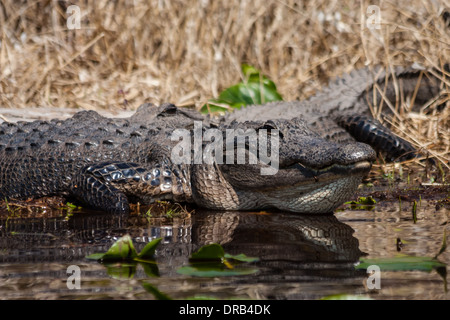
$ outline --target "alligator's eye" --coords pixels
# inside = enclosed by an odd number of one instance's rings
[[[277,127],[269,123],[264,124],[262,127],[258,128],[260,129],[273,130],[279,129]]]
[[[159,116],[175,115],[176,114],[178,109],[177,108],[175,105],[167,103],[168,104],[165,104],[163,109],[160,113]]]
[[[281,139],[283,139],[283,135],[281,131],[274,123],[270,122],[266,122],[263,126],[259,127],[258,130],[264,129],[267,130],[267,134],[270,135],[275,132],[272,131],[274,130],[278,130],[278,133]]]

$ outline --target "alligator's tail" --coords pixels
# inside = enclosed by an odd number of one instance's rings
[[[338,124],[357,140],[371,145],[378,152],[384,154],[389,161],[410,159],[417,156],[417,152],[411,143],[395,135],[390,129],[379,122],[375,118],[382,119],[381,114],[390,118],[401,117],[400,111],[396,109],[399,105],[398,97],[411,97],[411,111],[416,111],[425,106],[427,102],[439,96],[440,91],[450,69],[450,65],[446,64],[443,71],[435,70],[428,70],[415,66],[404,69],[396,68],[394,81],[392,74],[388,74],[384,71],[380,71],[377,76],[373,76],[372,81],[367,80],[367,89],[362,91],[352,108],[341,110],[341,114],[335,114],[334,118]],[[369,116],[370,112],[360,112],[360,110],[368,110],[370,105],[375,119]],[[438,110],[443,107],[437,105]]]
[[[445,75],[449,73],[450,65],[446,64],[443,71],[435,69],[426,69],[417,65],[414,65],[408,68],[396,68],[394,72],[388,72],[384,70],[373,72],[371,82],[369,79],[366,89],[361,92],[358,97],[355,106],[357,108],[361,105],[370,106],[376,118],[383,112],[383,114],[399,114],[398,110],[401,100],[408,97],[411,98],[411,110],[416,112],[432,99],[438,96],[446,77],[450,79]]]

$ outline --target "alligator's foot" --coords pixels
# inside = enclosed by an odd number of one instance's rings
[[[75,176],[72,185],[71,190],[71,194],[92,208],[101,210],[116,214],[128,214],[130,210],[128,200],[125,194],[121,191],[107,182],[102,176],[101,174],[96,174],[102,169],[99,167],[90,166],[83,169],[80,174]],[[107,173],[106,164],[103,168]],[[99,171],[95,171],[94,169],[99,169]]]
[[[391,130],[384,126],[379,121],[364,115],[352,114],[338,117],[336,122],[354,137],[357,141],[366,143],[373,147],[377,152],[384,153],[388,161],[407,160],[417,157],[416,149],[408,142],[392,133]]]

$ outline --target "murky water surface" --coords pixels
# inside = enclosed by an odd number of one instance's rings
[[[89,212],[77,213],[68,217],[63,213],[45,217],[18,217],[5,213],[0,216],[0,298],[5,299],[155,299],[154,295],[147,291],[143,284],[148,283],[173,299],[183,299],[200,295],[219,298],[282,299],[317,299],[332,295],[350,294],[375,299],[449,299],[447,268],[450,263],[450,249],[443,247],[443,238],[450,233],[448,207],[440,206],[436,199],[422,200],[418,204],[416,222],[412,214],[413,201],[381,200],[372,208],[352,209],[347,204],[331,216],[301,216],[287,213],[217,212],[196,210],[190,217],[168,220],[148,219],[144,216],[131,216],[127,218]],[[213,278],[188,276],[177,273],[179,267],[189,265],[189,255],[207,243],[220,243],[229,254],[243,254],[259,257],[260,261],[249,265],[258,269],[256,274]],[[130,234],[138,252],[153,238],[163,237],[156,253],[156,268],[150,273],[139,264],[134,268],[120,267],[109,269],[97,262],[86,259],[86,255],[105,251],[123,234]],[[437,257],[446,267],[429,271],[416,270],[380,271],[380,288],[370,289],[376,283],[369,280],[366,270],[358,270],[354,268],[360,259],[396,257],[401,254],[423,257]],[[80,268],[80,288],[69,289],[68,284],[76,284],[69,280],[68,267],[74,265]]]

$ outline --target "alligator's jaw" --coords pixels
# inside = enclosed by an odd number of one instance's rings
[[[351,198],[361,181],[361,177],[357,176],[347,176],[331,181],[319,182],[312,185],[305,185],[295,186],[281,190],[274,190],[270,195],[267,193],[261,193],[265,199],[263,207],[272,208],[305,214],[318,214],[331,213],[345,201]],[[242,203],[240,208],[244,209],[247,203]],[[249,195],[245,198],[250,199]]]
[[[318,171],[312,178],[307,178],[299,183],[271,190],[264,190],[260,191],[258,196],[255,192],[250,193],[244,191],[245,195],[241,198],[240,209],[245,209],[246,205],[254,206],[252,199],[258,198],[263,200],[260,204],[264,207],[306,214],[318,214],[331,213],[338,207],[346,201],[351,198],[361,182],[362,178],[370,171],[371,163],[367,161],[363,161],[345,166],[330,166],[329,168]]]
[[[197,192],[194,196],[197,202],[210,209],[229,210],[243,210],[274,209],[305,214],[320,214],[331,213],[345,201],[351,198],[364,176],[370,171],[371,165],[370,161],[362,161],[346,166],[331,166],[322,170],[310,171],[316,174],[305,175],[305,170],[287,171],[290,177],[298,182],[274,186],[269,183],[264,188],[248,189],[235,187],[225,180],[221,172],[212,167],[204,168],[196,173],[203,172],[198,177],[204,184],[208,177],[220,182],[220,188],[214,191],[214,185],[209,185],[207,194]],[[281,175],[286,174],[285,170],[280,170]],[[206,188],[195,188],[199,190]]]

